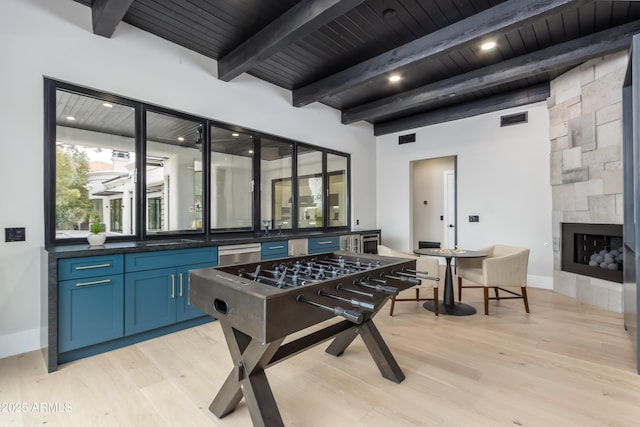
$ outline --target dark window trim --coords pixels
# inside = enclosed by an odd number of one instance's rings
[[[327,222],[327,210],[328,194],[324,194],[323,212],[323,226],[312,230],[325,231],[350,230],[351,224],[351,154],[329,148],[318,146],[284,137],[191,114],[185,112],[66,82],[44,77],[44,166],[44,206],[45,246],[81,244],[86,242],[86,238],[78,238],[56,239],[55,207],[56,111],[56,101],[57,89],[133,107],[135,118],[136,182],[134,202],[136,206],[134,218],[134,234],[125,236],[109,236],[107,242],[128,241],[139,241],[177,237],[202,236],[206,238],[229,232],[249,234],[261,231],[260,192],[256,190],[260,188],[261,181],[260,156],[261,142],[263,138],[276,140],[292,145],[292,228],[286,232],[309,231],[313,228],[298,228],[298,193],[297,160],[299,147],[304,147],[321,152],[324,192],[328,192],[327,155],[331,154],[345,157],[347,161],[347,204],[346,208],[347,222],[345,226],[330,226]],[[145,171],[146,137],[146,111],[172,115],[190,120],[202,122],[204,130],[203,159],[203,231],[188,233],[182,232],[169,232],[150,235],[146,234],[146,176]],[[253,205],[253,224],[251,228],[218,229],[212,230],[210,224],[210,187],[211,175],[210,130],[212,126],[250,134],[254,137],[254,157],[253,170],[254,188],[252,201]]]

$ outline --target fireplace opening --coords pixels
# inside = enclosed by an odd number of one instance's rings
[[[561,263],[561,270],[621,283],[623,279],[623,254],[622,225],[610,224],[563,223],[561,240],[562,244]]]

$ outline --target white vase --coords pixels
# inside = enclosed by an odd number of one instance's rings
[[[87,240],[88,240],[90,246],[103,246],[106,239],[106,235],[102,233],[96,234],[91,233],[87,236]]]

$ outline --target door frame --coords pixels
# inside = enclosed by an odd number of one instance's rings
[[[448,248],[455,248],[457,241],[457,182],[456,163],[454,159],[454,169],[443,171],[443,198],[444,202],[443,217],[443,245]]]

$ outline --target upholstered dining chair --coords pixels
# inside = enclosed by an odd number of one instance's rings
[[[390,316],[393,316],[396,301],[412,301],[417,302],[430,300],[434,300],[434,312],[437,317],[438,315],[438,281],[423,278],[420,285],[415,286],[415,297],[401,296],[404,293],[410,292],[411,288],[397,296],[391,296]],[[395,250],[383,245],[377,245],[378,255],[401,258],[416,259],[416,271],[425,272],[428,276],[435,277],[439,277],[439,264],[437,259],[430,257],[420,257],[413,254]],[[433,289],[433,298],[420,298],[420,290],[428,290]]]
[[[526,288],[527,284],[527,276],[529,249],[505,245],[498,244],[477,250],[488,255],[483,258],[460,258],[456,259],[458,280],[458,300],[462,299],[462,288],[484,288],[484,307],[485,315],[488,315],[489,305],[489,300],[498,300],[519,298],[523,299],[526,313],[529,313],[529,308]],[[489,288],[494,288],[495,296],[489,297]],[[520,287],[520,293],[511,289],[506,288]],[[507,292],[508,296],[500,295],[499,291]],[[463,280],[472,282],[474,284],[464,284]]]

